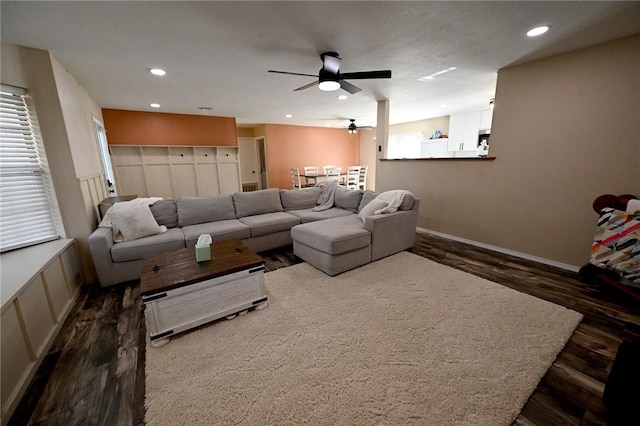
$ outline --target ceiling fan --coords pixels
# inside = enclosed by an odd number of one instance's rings
[[[339,69],[342,60],[336,52],[323,52],[320,56],[324,66],[319,71],[318,80],[293,90],[296,91],[304,90],[317,85],[320,90],[327,91],[334,91],[340,88],[352,94],[357,93],[362,90],[344,79],[370,79],[391,78],[391,70],[366,71],[360,72],[340,73]],[[274,73],[315,77],[317,75],[272,70],[268,70],[268,72]]]
[[[349,119],[350,122],[347,128],[347,132],[350,134],[354,134],[363,129],[370,130],[374,128],[371,126],[357,126],[355,123],[355,119]]]

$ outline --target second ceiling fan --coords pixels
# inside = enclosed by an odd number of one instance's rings
[[[273,73],[314,77],[318,77],[318,80],[293,90],[300,91],[318,85],[319,89],[325,91],[333,91],[341,88],[351,94],[357,93],[362,90],[344,79],[370,79],[391,78],[391,70],[366,71],[360,72],[340,73],[339,69],[342,60],[336,52],[325,52],[320,55],[323,65],[318,75],[272,70],[267,71]]]

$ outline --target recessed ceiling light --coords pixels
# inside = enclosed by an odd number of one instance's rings
[[[164,76],[166,73],[166,71],[162,69],[157,68],[153,68],[149,70],[149,72],[157,76]]]
[[[341,94],[343,95],[339,95],[337,98],[340,100],[346,100],[348,98],[347,95]]]
[[[292,118],[292,114],[286,114],[285,117],[288,118]]]
[[[531,29],[525,34],[529,37],[533,37],[541,35],[547,32],[550,28],[550,26],[541,26]]]
[[[155,108],[160,108],[161,105],[157,103],[152,103],[151,102],[150,107]]]
[[[445,104],[440,104],[441,109],[442,108],[445,108],[449,105]]]

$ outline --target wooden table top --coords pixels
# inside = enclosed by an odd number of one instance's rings
[[[264,260],[239,241],[235,240],[226,240],[211,243],[211,260],[202,262],[196,262],[194,247],[181,249],[174,251],[150,255],[143,258],[140,289],[141,295],[148,295],[169,290],[213,278],[226,275],[243,270],[263,265]]]

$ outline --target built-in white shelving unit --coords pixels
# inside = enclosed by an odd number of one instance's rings
[[[161,146],[139,145],[111,145],[110,149],[118,193],[122,195],[134,194],[140,197],[153,197],[176,198],[180,196],[204,196],[233,193],[241,191],[240,165],[237,146]]]

